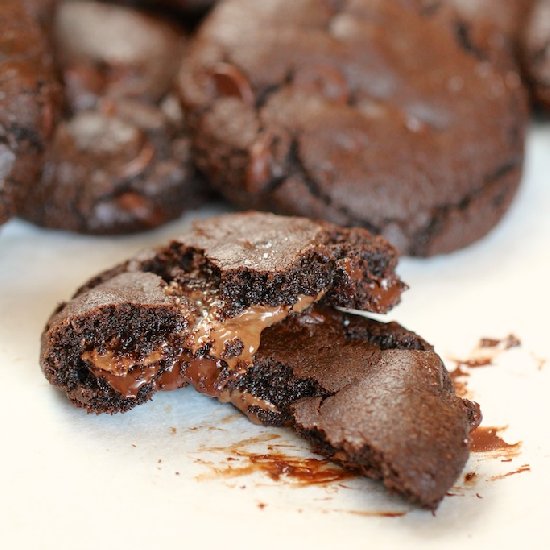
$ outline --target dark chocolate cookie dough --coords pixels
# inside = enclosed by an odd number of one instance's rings
[[[60,90],[55,76],[50,49],[41,23],[47,18],[47,4],[38,0],[2,0],[0,13],[0,224],[14,215],[18,204],[39,179],[46,147],[53,133],[56,116],[60,102]]]
[[[178,100],[172,92],[173,79],[178,67],[183,44],[181,30],[162,20],[132,9],[87,2],[60,3],[56,16],[55,29],[57,59],[62,70],[66,93],[67,117],[58,124],[45,164],[41,179],[19,208],[19,214],[33,222],[47,227],[99,234],[125,233],[154,227],[179,216],[184,210],[198,205],[207,195],[204,182],[192,166],[184,118]]]
[[[550,113],[550,0],[536,0],[525,30],[524,41],[524,62],[526,67],[527,75],[531,85],[535,101]]]
[[[405,253],[423,256],[447,252],[471,243],[488,232],[504,214],[516,190],[522,172],[525,117],[524,99],[520,79],[489,61],[479,59],[447,25],[447,19],[412,6],[416,3],[357,0],[350,2],[275,0],[228,0],[212,10],[195,39],[179,78],[182,100],[190,110],[196,160],[220,191],[236,205],[311,216],[347,225],[361,225],[387,237]]]
[[[292,426],[321,452],[345,467],[383,481],[387,487],[428,508],[435,508],[461,471],[468,456],[469,433],[481,421],[478,405],[458,398],[441,360],[424,340],[395,323],[386,324],[346,314],[329,307],[339,305],[385,312],[398,301],[403,285],[396,276],[394,251],[386,242],[363,229],[343,229],[333,225],[265,214],[251,213],[225,216],[196,223],[184,236],[165,247],[141,255],[94,278],[54,312],[43,335],[41,363],[46,377],[77,405],[91,412],[123,412],[147,400],[157,391],[175,389],[190,383],[200,392],[232,404],[257,423]]]

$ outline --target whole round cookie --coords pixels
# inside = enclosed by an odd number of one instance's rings
[[[195,206],[205,198],[205,184],[192,166],[184,117],[173,88],[183,44],[182,30],[165,20],[129,8],[85,1],[81,2],[60,2],[53,25],[56,58],[65,87],[65,116],[56,126],[53,138],[47,150],[42,176],[18,207],[19,215],[41,226],[97,234],[126,233],[155,227],[177,217],[186,209]]]
[[[546,110],[550,111],[550,0],[537,0],[534,6],[525,30],[524,45],[524,59],[526,70],[532,89],[534,99]]]
[[[220,191],[236,205],[321,218],[346,225],[361,225],[387,237],[404,253],[422,256],[448,252],[464,246],[485,235],[506,212],[520,180],[524,155],[525,101],[519,77],[475,56],[448,19],[439,17],[438,10],[419,9],[416,2],[306,0],[298,3],[293,0],[228,0],[215,7],[197,35],[180,73],[179,83],[184,105],[189,109],[197,164],[207,173]]]

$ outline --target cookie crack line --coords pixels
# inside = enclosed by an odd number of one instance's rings
[[[332,198],[327,194],[322,192],[300,156],[298,140],[294,137],[289,148],[288,161],[290,169],[289,174],[285,179],[279,178],[277,185],[269,191],[276,191],[276,187],[282,184],[294,175],[298,175],[313,195],[322,201],[328,206],[347,216],[351,221],[351,225],[366,227],[365,228],[374,234],[381,234],[380,228],[374,225],[365,219],[360,219],[351,214],[343,205],[335,204]]]
[[[480,61],[487,61],[487,54],[480,48],[476,47],[470,36],[471,30],[469,25],[464,21],[455,21],[454,25],[457,42],[464,50]]]
[[[479,189],[465,197],[458,204],[440,206],[432,211],[431,219],[430,223],[415,232],[412,239],[413,248],[408,252],[415,256],[429,256],[430,252],[429,248],[432,244],[433,239],[437,237],[446,219],[454,213],[458,214],[462,212],[466,213],[471,203],[481,197],[493,188],[496,183],[512,174],[522,166],[523,159],[517,159],[502,165],[484,179],[485,184]],[[515,191],[515,187],[510,190],[506,188],[498,189],[492,201],[495,207],[500,208],[510,201]]]

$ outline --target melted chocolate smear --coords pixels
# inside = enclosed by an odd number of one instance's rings
[[[498,480],[518,474],[531,471],[530,465],[528,464],[524,464],[517,468],[518,469],[503,474],[497,475],[491,477],[491,480]]]
[[[253,452],[247,448],[252,445],[271,441],[282,438],[277,434],[263,434],[258,436],[242,440],[229,446],[217,447],[202,447],[200,451],[221,452],[227,455],[226,465],[211,464],[199,458],[198,462],[209,466],[216,476],[228,478],[247,476],[256,472],[260,472],[276,481],[283,479],[300,486],[313,485],[322,485],[357,477],[354,473],[344,470],[326,459],[320,458],[307,458],[289,455],[281,452],[281,448],[293,446],[287,445],[268,445],[269,454]]]
[[[512,348],[521,346],[521,341],[516,335],[510,334],[504,338],[500,339],[490,338],[481,338],[478,344],[478,348],[494,348],[499,347],[504,350],[507,350]]]
[[[209,465],[215,474],[220,477],[230,478],[246,476],[259,472],[276,481],[283,479],[300,486],[323,485],[356,477],[353,473],[345,471],[325,459],[307,458],[287,455],[279,452],[271,452],[267,454],[256,453],[248,451],[237,451],[226,460],[235,463],[238,459],[238,464],[229,464],[222,466]]]
[[[470,376],[469,372],[461,366],[457,366],[454,370],[449,372],[449,375],[454,386],[457,395],[462,398],[467,398],[471,397],[466,378]]]
[[[464,476],[464,481],[465,485],[471,485],[475,484],[477,478],[477,474],[476,473],[472,471],[473,472],[467,472]]]
[[[484,337],[480,339],[477,345],[468,358],[452,358],[451,360],[456,363],[458,367],[475,368],[479,368],[493,366],[494,362],[501,353],[510,349],[521,346],[521,340],[513,334],[510,334],[501,339]]]
[[[487,453],[496,456],[503,456],[508,458],[516,456],[520,453],[521,442],[517,442],[512,444],[505,442],[498,434],[506,427],[499,427],[481,426],[471,433],[471,451],[478,453]]]
[[[275,452],[276,448],[293,448],[293,445],[275,444],[268,445],[269,454],[251,452],[246,448],[252,445],[276,440],[282,437],[277,434],[263,434],[258,436],[245,439],[225,447],[202,447],[200,452],[207,451],[214,452],[218,451],[228,455],[226,459],[227,464],[222,466],[208,462],[201,458],[195,462],[208,466],[216,477],[232,478],[246,476],[259,472],[269,477],[275,481],[286,481],[293,485],[302,486],[322,486],[358,477],[357,474],[344,470],[327,459],[319,458],[309,458],[287,455],[279,451]],[[366,517],[374,517],[395,518],[405,516],[407,511],[335,509],[322,509],[323,513],[339,512]],[[264,509],[267,504],[259,503],[257,508]],[[197,479],[207,479],[210,477],[199,475]],[[298,512],[304,511],[299,508]]]

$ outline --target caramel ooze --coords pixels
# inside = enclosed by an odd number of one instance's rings
[[[106,380],[111,387],[127,398],[135,398],[142,387],[154,381],[157,390],[174,389],[190,383],[200,392],[217,398],[225,402],[231,402],[246,414],[248,407],[254,405],[273,410],[273,406],[249,395],[234,392],[230,394],[216,385],[219,372],[219,361],[223,360],[231,370],[236,371],[239,365],[245,367],[251,364],[260,344],[261,333],[266,329],[282,321],[293,312],[300,313],[323,297],[324,291],[315,296],[299,295],[295,304],[276,306],[251,306],[237,316],[221,320],[216,318],[214,308],[208,308],[203,315],[198,315],[195,325],[185,337],[189,347],[155,382],[168,348],[164,345],[139,360],[131,356],[122,356],[111,350],[101,354],[94,350],[85,352],[80,356],[88,364],[95,375]],[[242,351],[235,357],[224,358],[228,344],[238,339],[243,345]],[[209,357],[194,357],[195,353],[210,342]],[[179,374],[182,363],[186,366],[184,375]],[[202,302],[195,298],[196,304],[204,311]]]

